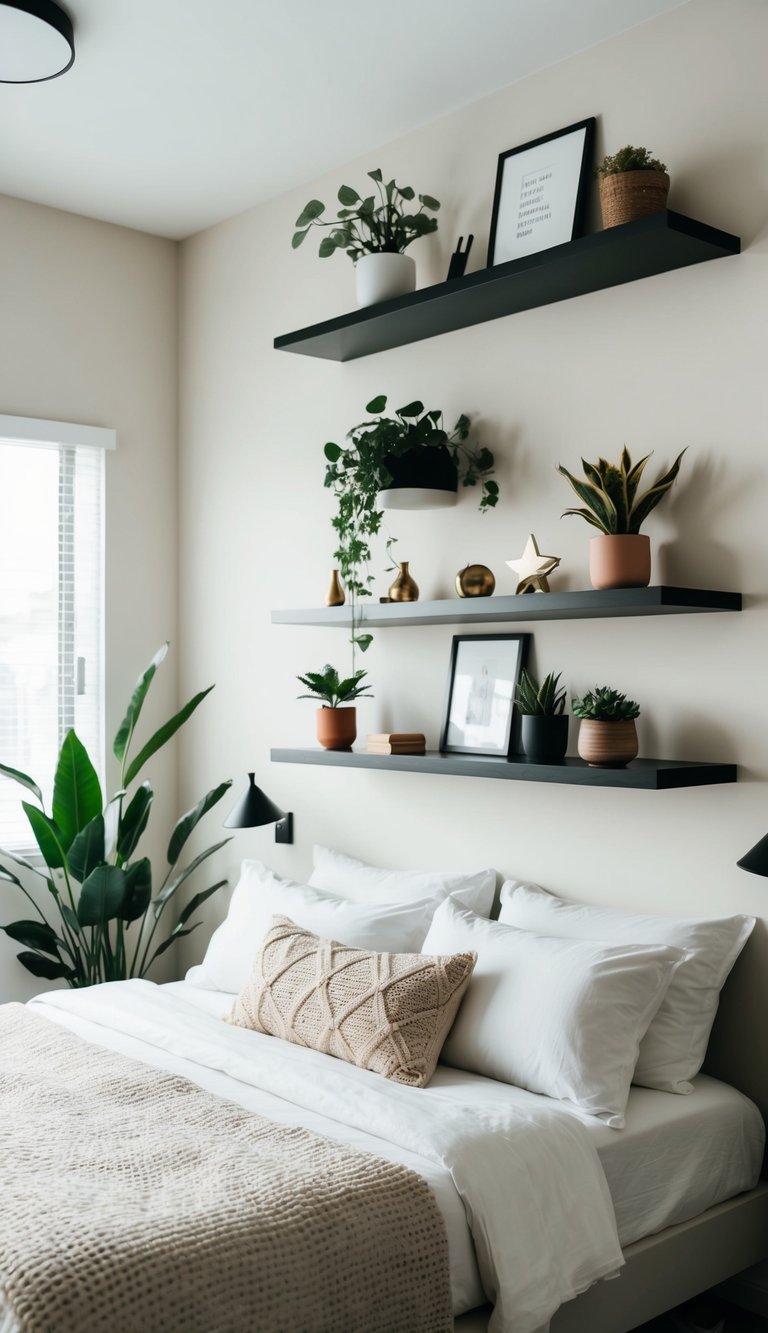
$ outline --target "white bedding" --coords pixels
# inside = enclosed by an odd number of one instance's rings
[[[200,1085],[282,1123],[296,1122],[385,1156],[395,1155],[436,1184],[439,1204],[452,1219],[458,1217],[448,1182],[461,1202],[473,1236],[471,1246],[455,1220],[449,1224],[450,1259],[462,1277],[455,1290],[456,1314],[482,1302],[482,1292],[470,1273],[472,1246],[483,1288],[494,1305],[492,1333],[530,1333],[546,1324],[558,1306],[601,1278],[617,1273],[623,1262],[609,1193],[597,1153],[583,1124],[548,1099],[523,1096],[484,1106],[470,1103],[451,1070],[439,1071],[426,1090],[408,1088],[319,1053],[228,1025],[180,995],[179,988],[134,981],[42,995],[32,1002],[42,1015],[61,1022],[87,1039],[186,1076]]]
[[[219,1024],[233,997],[177,983],[158,988],[148,983],[126,983],[89,992],[57,992],[38,998],[43,1012],[89,1039],[183,1075],[280,1123],[298,1124],[417,1169],[430,1183],[445,1221],[449,1242],[454,1310],[457,1315],[485,1301],[478,1262],[488,1291],[500,1293],[493,1329],[519,1332],[543,1326],[556,1306],[588,1284],[585,1264],[614,1273],[620,1262],[605,1190],[606,1177],[616,1211],[619,1238],[623,1246],[754,1186],[762,1161],[763,1125],[756,1107],[733,1089],[700,1075],[689,1098],[633,1087],[624,1131],[583,1124],[546,1098],[441,1065],[426,1092],[397,1088],[376,1076],[307,1051]],[[580,1217],[589,1216],[593,1254],[584,1254],[568,1201]],[[506,1126],[520,1137],[506,1140],[507,1151],[499,1156],[498,1131]],[[497,1143],[489,1158],[487,1129],[494,1127]],[[278,1047],[285,1060],[266,1059]]]

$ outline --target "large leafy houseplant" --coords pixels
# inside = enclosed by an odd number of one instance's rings
[[[156,933],[178,891],[197,867],[226,844],[228,837],[180,864],[187,841],[200,820],[223,796],[232,783],[225,781],[210,791],[177,821],[167,847],[167,865],[159,884],[154,884],[150,859],[137,855],[138,845],[148,823],[155,792],[146,779],[128,793],[147,762],[177,733],[213,687],[194,695],[177,714],[155,731],[133,757],[129,757],[143,704],[155,674],[167,651],[167,643],[159,650],[137,682],[112,748],[120,766],[120,789],[104,803],[99,779],[89,755],[72,729],[64,736],[55,773],[51,813],[45,811],[41,789],[30,776],[0,763],[0,774],[17,782],[35,798],[36,804],[21,802],[44,863],[44,870],[13,853],[0,850],[0,879],[28,897],[36,916],[0,927],[11,939],[25,947],[17,959],[36,977],[64,980],[71,988],[146,975],[153,962],[177,940],[191,933],[199,923],[187,925],[199,907],[228,882],[223,879],[194,894],[164,938],[155,945]],[[18,875],[20,866],[37,877],[48,892],[46,913]]]
[[[450,435],[444,428],[442,411],[435,409],[426,411],[422,402],[414,401],[386,416],[387,396],[382,394],[371,400],[366,407],[368,418],[351,429],[346,436],[347,444],[326,443],[324,450],[326,461],[325,486],[332,489],[337,501],[337,511],[332,521],[339,542],[334,555],[350,597],[353,625],[353,672],[355,644],[365,652],[372,636],[356,634],[355,613],[359,598],[370,596],[373,577],[368,571],[371,556],[370,539],[379,533],[384,515],[379,503],[379,493],[392,484],[391,462],[425,449],[446,451],[458,478],[464,487],[482,486],[479,509],[484,513],[498,503],[499,486],[492,478],[495,465],[494,455],[489,449],[469,444],[470,419],[462,413]]]
[[[415,198],[415,192],[411,186],[398,187],[394,179],[384,184],[381,169],[367,172],[376,187],[375,192],[364,197],[348,185],[341,185],[337,198],[342,207],[332,221],[321,221],[326,205],[317,199],[310,200],[297,218],[292,243],[294,250],[301,245],[312,227],[332,228],[320,241],[319,257],[328,258],[337,250],[343,250],[354,261],[367,254],[382,253],[402,254],[413,241],[437,230],[437,219],[427,215],[440,209],[439,201],[429,195],[419,195],[419,209],[408,212],[406,208]]]

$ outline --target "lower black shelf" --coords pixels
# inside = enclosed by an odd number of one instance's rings
[[[317,748],[275,748],[269,753],[273,762],[424,773],[578,785],[658,790],[736,782],[738,777],[736,764],[701,763],[638,758],[622,769],[603,769],[590,767],[580,758],[568,758],[561,764],[539,764],[519,755],[510,759],[429,752],[425,755],[371,755],[364,751],[329,751]]]

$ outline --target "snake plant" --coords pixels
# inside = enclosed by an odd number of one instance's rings
[[[685,448],[678,456],[671,468],[659,476],[650,488],[638,496],[638,488],[642,474],[650,456],[646,456],[633,465],[628,449],[624,446],[619,466],[613,465],[601,457],[595,465],[582,460],[582,465],[586,480],[577,479],[563,465],[558,465],[557,471],[566,478],[587,508],[568,508],[562,516],[577,514],[606,535],[638,534],[644,521],[676,481]]]
[[[564,712],[566,693],[565,688],[559,688],[560,674],[549,673],[540,685],[534,676],[527,669],[523,668],[516,692],[516,703],[521,715],[540,716],[557,716]]]

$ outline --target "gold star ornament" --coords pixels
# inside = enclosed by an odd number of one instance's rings
[[[535,536],[530,534],[520,559],[506,561],[507,565],[517,574],[518,581],[515,593],[520,594],[534,591],[549,592],[548,576],[560,565],[561,557],[543,555],[539,550]]]

